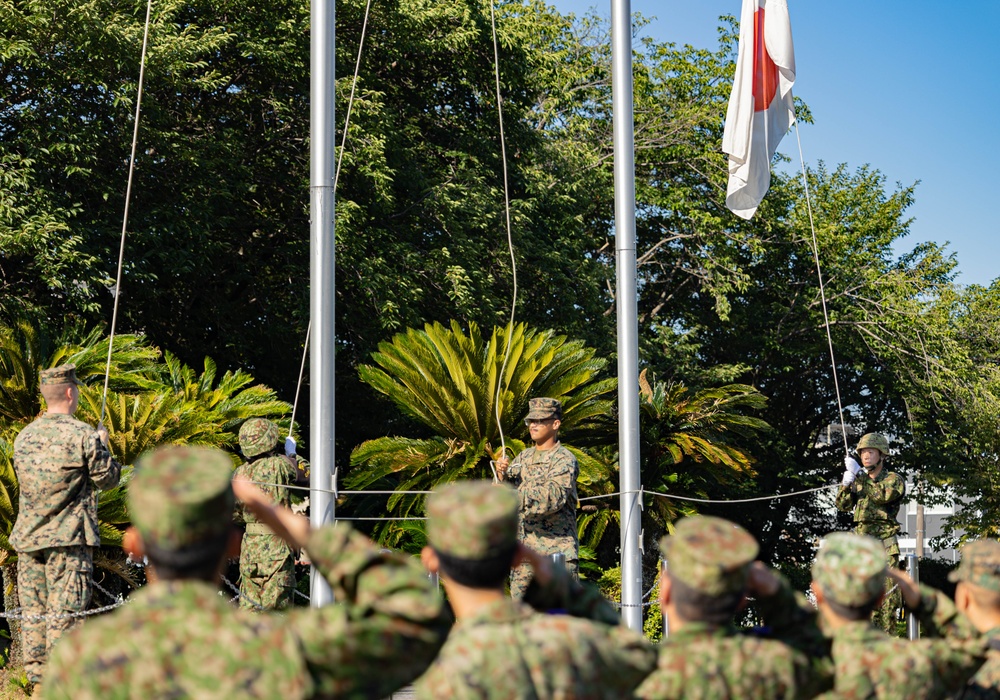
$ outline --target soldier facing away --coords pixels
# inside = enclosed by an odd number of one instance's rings
[[[85,610],[91,598],[93,577],[92,548],[101,545],[97,516],[97,491],[118,485],[121,468],[107,449],[108,434],[102,427],[98,430],[72,417],[79,404],[79,389],[74,365],[67,364],[40,372],[40,391],[46,402],[46,412],[21,431],[14,442],[14,467],[20,487],[18,516],[8,541],[18,553],[18,590],[23,612],[23,666],[30,682],[40,683],[46,658],[54,642],[82,619],[72,616]]]
[[[273,503],[262,491],[242,479],[231,483],[231,459],[223,452],[210,448],[173,447],[156,450],[139,464],[127,494],[134,525],[126,532],[126,546],[132,556],[148,556],[159,577],[133,594],[128,604],[64,637],[52,656],[44,689],[45,697],[78,700],[160,698],[232,699],[237,698],[383,698],[420,675],[437,653],[447,633],[448,620],[439,597],[416,562],[381,551],[344,523],[312,530],[307,519]],[[217,590],[226,554],[234,552],[240,540],[233,523],[234,487],[249,510],[292,546],[305,548],[332,588],[337,605],[260,614],[234,608]]]
[[[955,630],[968,625],[946,596],[926,586],[917,587],[906,574],[886,567],[884,546],[877,539],[852,533],[839,532],[827,535],[812,567],[812,589],[827,631],[832,637],[832,655],[835,665],[835,697],[922,700],[945,698],[960,688],[985,660],[987,640],[959,638],[970,633],[967,629],[958,634]],[[900,587],[906,609],[916,614],[927,637],[953,635],[951,639],[923,639],[912,641],[895,638],[874,627],[870,620],[871,613],[884,595],[887,575]]]
[[[877,433],[868,433],[860,439],[857,449],[861,464],[849,456],[845,457],[846,470],[836,498],[836,505],[839,510],[852,513],[856,533],[879,539],[883,543],[889,567],[900,568],[900,553],[897,536],[901,528],[897,520],[899,507],[905,495],[905,484],[900,476],[888,470],[885,461],[889,453],[888,439]],[[901,604],[899,589],[892,586],[873,616],[877,626],[890,633],[895,633],[896,624],[894,614]]]
[[[769,700],[811,697],[832,686],[832,665],[829,658],[829,646],[817,626],[815,612],[800,593],[797,598],[788,582],[756,559],[760,547],[751,534],[736,524],[717,517],[697,516],[680,520],[673,535],[663,538],[659,546],[668,559],[668,569],[661,575],[659,599],[670,634],[660,647],[658,667],[640,687],[636,696],[649,700],[709,699],[714,700]],[[732,619],[749,594],[755,596],[757,608],[768,625],[768,631],[737,631]]]
[[[567,569],[576,576],[578,563],[578,533],[576,520],[578,464],[572,453],[561,444],[558,434],[562,419],[562,407],[560,402],[551,398],[540,397],[529,399],[529,411],[525,419],[534,446],[523,450],[510,464],[504,455],[496,461],[498,478],[510,481],[517,489],[519,500],[520,527],[519,539],[528,547],[543,554],[563,553]],[[521,597],[527,588],[531,574],[530,567],[523,565],[516,568],[511,578],[511,595]]]
[[[439,489],[427,499],[427,546],[421,556],[428,570],[439,573],[458,620],[438,658],[416,685],[417,697],[438,700],[520,700],[626,698],[655,665],[655,650],[642,637],[619,624],[619,616],[595,588],[584,587],[561,566],[517,543],[518,495],[508,486],[473,481],[454,483]],[[526,561],[535,571],[523,601],[510,599],[503,590],[513,562]]]
[[[949,580],[956,582],[955,605],[967,618],[977,631],[992,641],[1000,641],[1000,543],[995,540],[979,540],[965,545],[962,550],[962,558],[958,569],[949,573]],[[1000,651],[991,650],[986,662],[957,697],[966,700],[1000,698]]]
[[[295,584],[294,553],[287,543],[276,535],[245,508],[237,505],[236,519],[245,523],[245,532],[240,550],[239,568],[240,572],[240,606],[249,609],[282,609],[291,605]],[[279,452],[280,432],[272,421],[261,418],[251,418],[240,427],[239,440],[241,451],[248,461],[237,468],[237,474],[261,484],[261,489],[274,501],[284,507],[292,506],[288,486],[296,482],[295,460]]]

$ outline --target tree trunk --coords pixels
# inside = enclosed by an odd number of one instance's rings
[[[17,563],[6,563],[0,569],[2,570],[3,596],[4,609],[8,612],[16,609],[20,606],[17,586]],[[10,634],[10,645],[8,657],[8,665],[21,665],[22,661],[21,652],[22,645],[21,624],[20,620],[8,619]]]

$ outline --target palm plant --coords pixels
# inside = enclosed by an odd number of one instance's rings
[[[564,410],[563,435],[584,435],[601,429],[610,417],[612,405],[608,396],[616,386],[615,380],[597,378],[607,362],[580,341],[570,341],[549,331],[530,329],[523,324],[495,328],[487,340],[473,323],[466,334],[454,320],[449,329],[438,323],[426,325],[423,330],[410,329],[379,345],[372,357],[378,366],[362,365],[359,369],[360,379],[391,399],[404,414],[431,431],[430,438],[384,437],[362,443],[351,453],[352,470],[345,483],[350,489],[365,489],[375,485],[390,486],[400,491],[429,489],[438,484],[461,478],[489,478],[489,461],[498,458],[503,447],[522,450],[525,432],[521,421],[529,396],[544,395],[561,400]],[[397,492],[388,501],[388,511],[401,516],[412,514],[423,500]],[[398,544],[404,530],[390,526],[376,530],[385,543]],[[508,332],[510,336],[510,357],[503,369]]]
[[[682,515],[694,513],[696,509],[688,502],[669,499],[669,494],[705,499],[712,487],[753,477],[752,460],[739,443],[771,427],[751,414],[764,408],[767,399],[751,386],[734,384],[692,392],[680,383],[650,383],[645,369],[640,375],[640,477],[644,490],[662,493],[667,497],[644,496],[645,512],[655,522],[655,528],[647,528],[652,537],[669,530],[670,524]],[[587,459],[580,459],[581,475],[579,482],[581,497],[615,494],[620,483],[617,451],[612,449],[591,450]],[[581,543],[595,548],[610,527],[620,527],[620,513],[615,498],[597,499],[598,509],[582,512],[578,521]]]

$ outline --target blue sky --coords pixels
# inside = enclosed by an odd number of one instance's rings
[[[809,105],[816,123],[803,126],[801,133],[806,164],[814,165],[821,159],[831,166],[844,162],[853,168],[868,164],[885,174],[889,186],[920,181],[910,215],[915,219],[898,252],[906,251],[919,241],[949,242],[949,250],[958,254],[959,283],[987,285],[1000,274],[1000,224],[990,208],[1000,197],[989,170],[1000,152],[1000,65],[996,50],[996,29],[1000,24],[1000,3],[995,0],[965,0],[959,3],[895,0],[822,2],[815,0],[788,0],[798,69],[794,93]],[[709,48],[717,47],[717,17],[724,14],[740,15],[741,0],[632,0],[632,11],[655,19],[642,33],[658,40]],[[583,14],[593,7],[600,16],[609,17],[611,0],[548,0],[562,12]],[[799,164],[794,135],[790,134],[779,149]]]

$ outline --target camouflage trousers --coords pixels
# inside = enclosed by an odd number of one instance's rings
[[[873,611],[872,621],[875,626],[893,636],[899,636],[898,616],[897,612],[903,605],[901,590],[887,578],[886,585],[886,594],[881,604]],[[886,552],[888,566],[897,569],[902,568],[900,564],[900,552],[897,539],[894,535],[883,540]]]
[[[240,608],[255,609],[262,608],[268,610],[282,609],[291,605],[295,582],[294,559],[291,550],[285,542],[273,534],[251,534],[249,524],[248,531],[242,541],[240,560]]]
[[[512,570],[510,580],[510,592],[512,597],[516,599],[522,599],[532,579],[533,573],[531,567],[527,565],[521,565]],[[571,560],[567,559],[565,562],[565,568],[576,578],[578,578],[578,561],[575,559]]]
[[[24,618],[22,623],[23,665],[28,679],[37,684],[41,679],[43,668],[53,644],[70,629],[82,621],[82,617],[55,617],[61,615],[83,612],[91,600],[93,575],[92,548],[84,545],[50,548],[18,554],[18,592]]]

